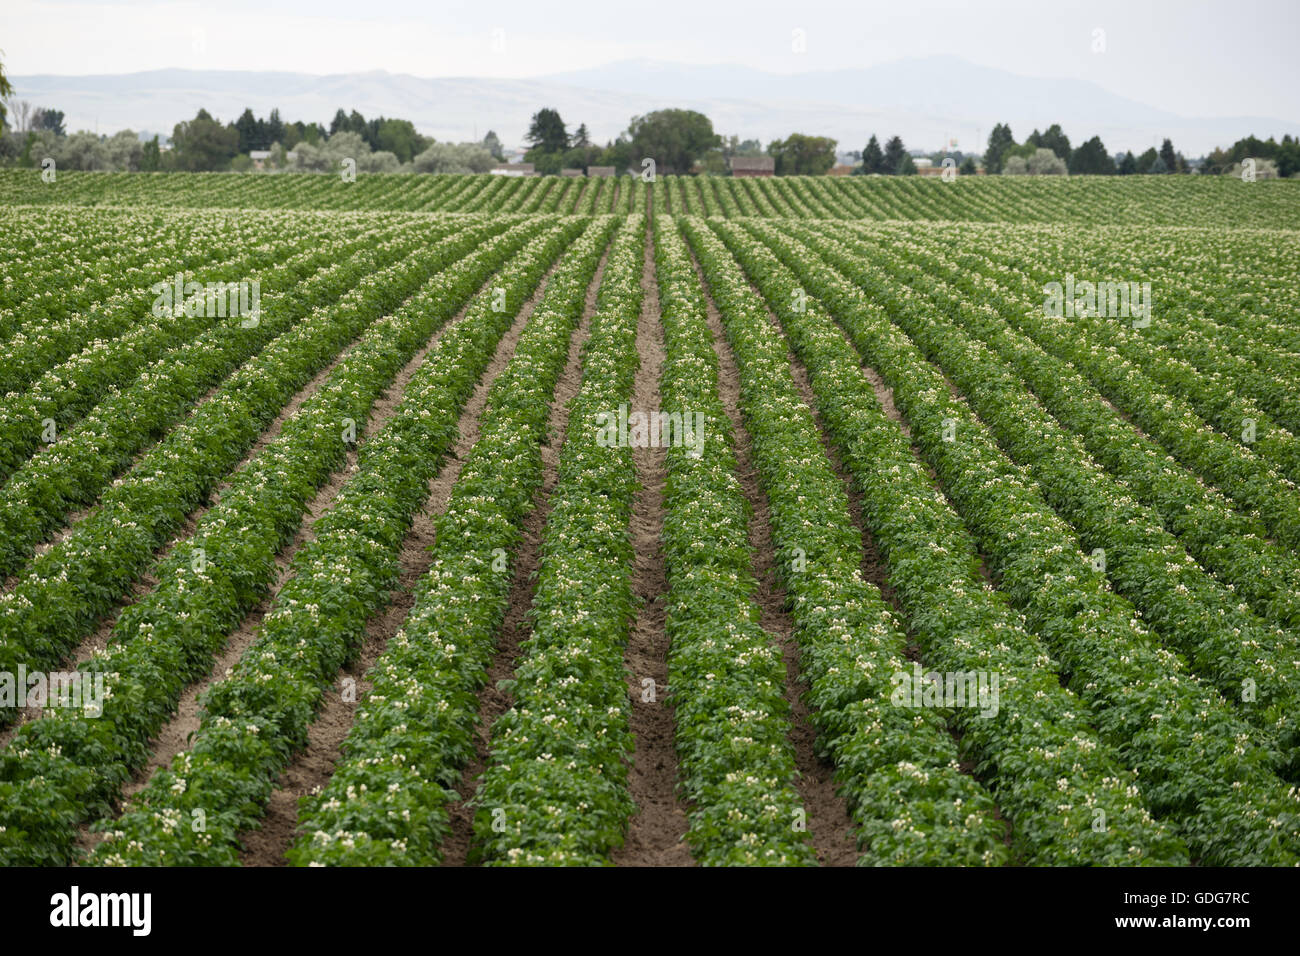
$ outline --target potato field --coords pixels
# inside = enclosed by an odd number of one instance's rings
[[[3,170],[0,189],[0,865],[258,865],[1297,866],[1300,854],[1300,184],[1203,177],[570,177],[82,173]]]

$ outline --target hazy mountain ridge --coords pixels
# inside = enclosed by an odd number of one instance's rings
[[[169,129],[202,107],[227,122],[249,107],[262,117],[278,106],[284,119],[328,122],[338,108],[411,119],[420,131],[441,140],[468,140],[494,129],[506,145],[520,144],[532,113],[544,106],[556,107],[571,127],[583,121],[601,143],[624,130],[631,115],[671,106],[696,109],[710,116],[719,132],[768,141],[795,131],[834,137],[842,149],[859,149],[869,135],[901,135],[909,147],[937,148],[952,137],[965,149],[981,149],[994,122],[1008,122],[1018,139],[1058,121],[1076,144],[1097,133],[1111,152],[1126,148],[1141,150],[1167,136],[1189,157],[1248,135],[1300,134],[1300,123],[1264,117],[1185,118],[1112,93],[1084,80],[1031,78],[949,57],[932,57],[850,70],[813,71],[785,76],[738,66],[697,66],[636,59],[531,79],[424,78],[381,71],[324,75],[269,71],[200,71],[172,69],[99,76],[14,76],[16,96],[66,112],[68,130]]]

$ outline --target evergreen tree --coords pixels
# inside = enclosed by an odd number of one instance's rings
[[[143,144],[139,166],[140,170],[147,172],[158,171],[161,167],[161,155],[159,138],[156,134],[153,139]]]
[[[872,134],[862,154],[861,174],[876,174],[884,172],[884,156],[876,136]]]
[[[234,127],[238,136],[237,149],[240,153],[246,153],[253,149],[261,148],[257,142],[257,121],[251,108],[246,108],[235,123]]]
[[[1052,124],[1040,137],[1037,145],[1051,150],[1060,158],[1068,162],[1071,157],[1071,147],[1069,139],[1064,133],[1059,124]]]
[[[283,142],[285,130],[278,108],[274,108],[271,112],[268,120],[266,124],[266,131],[265,135],[267,142],[267,149],[272,144],[278,142]]]
[[[911,158],[907,153],[900,136],[895,135],[888,140],[884,151],[882,172],[889,175],[896,175],[905,174],[905,164],[911,162]],[[915,172],[915,166],[913,162],[911,167]]]
[[[565,125],[557,110],[550,108],[544,108],[533,115],[526,139],[540,154],[561,153],[569,147],[569,136]]]
[[[994,128],[990,134],[984,163],[986,172],[992,175],[1001,173],[1005,160],[1005,153],[1016,146],[1015,141],[1009,126],[999,123]]]
[[[1170,139],[1165,137],[1162,144],[1159,152],[1159,156],[1162,161],[1166,171],[1173,172],[1177,171],[1178,167],[1178,163],[1176,155]]]
[[[1115,165],[1098,136],[1094,136],[1084,143],[1069,156],[1069,173],[1076,174],[1108,175],[1115,172]]]

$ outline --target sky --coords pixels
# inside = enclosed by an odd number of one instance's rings
[[[424,77],[534,77],[634,58],[701,64],[739,64],[779,73],[872,66],[906,57],[948,55],[1026,75],[1087,79],[1114,93],[1189,117],[1250,114],[1300,120],[1299,0],[1104,0],[1100,2],[913,0],[835,2],[752,0],[608,0],[452,2],[325,0],[243,0],[156,2],[149,0],[3,0],[0,4],[0,59],[9,75],[126,73],[165,68],[276,70],[322,74],[384,70]]]

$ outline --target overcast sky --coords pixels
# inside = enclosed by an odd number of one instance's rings
[[[124,73],[170,67],[331,73],[379,70],[423,76],[531,77],[631,58],[702,64],[741,64],[779,73],[873,65],[904,57],[948,54],[1029,76],[1056,76],[1090,80],[1113,92],[1190,117],[1250,114],[1300,120],[1300,3],[1295,0],[1104,0],[1100,2],[909,0],[834,2],[751,0],[670,0],[581,2],[478,0],[472,2],[241,0],[158,2],[147,0],[0,0],[0,60],[11,75]],[[795,29],[806,36],[806,54],[791,52]]]

